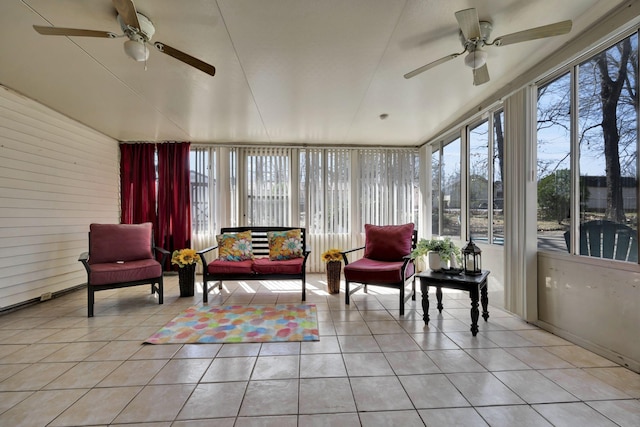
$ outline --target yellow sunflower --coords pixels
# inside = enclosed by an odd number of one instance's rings
[[[200,258],[197,254],[196,250],[188,248],[184,249],[176,250],[172,253],[171,263],[183,267],[187,265],[192,265],[192,264],[201,262]]]
[[[341,250],[339,249],[332,248],[322,253],[321,257],[324,262],[338,261],[342,261],[342,257]]]

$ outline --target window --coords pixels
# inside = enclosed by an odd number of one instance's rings
[[[464,239],[467,234],[477,241],[490,244],[504,245],[504,211],[502,178],[504,157],[504,111],[500,109],[491,112],[488,118],[465,128],[467,132],[467,147],[468,157],[466,162],[461,161],[462,145],[461,138],[456,138],[433,149],[431,160],[431,181],[432,234],[460,239]],[[463,175],[466,183],[466,215],[462,215],[462,179]],[[466,222],[464,231],[462,222],[463,218]],[[465,170],[462,170],[462,163],[466,163]]]
[[[489,198],[493,200],[489,207],[491,214],[490,226],[492,231],[491,233],[493,237],[492,242],[499,245],[504,245],[504,195],[503,191],[504,151],[504,110],[499,110],[493,113],[493,150],[491,151],[492,165],[492,192]]]
[[[459,137],[442,147],[441,168],[440,197],[439,198],[441,210],[440,215],[440,235],[458,238],[461,236],[461,219],[460,215],[461,203],[461,141]]]
[[[440,210],[441,202],[440,204],[441,188],[441,153],[442,151],[439,146],[432,154],[432,159],[431,163],[432,167],[431,171],[432,175],[432,191],[431,198],[432,212],[431,210],[432,218],[432,235],[440,235]]]
[[[538,112],[538,182],[539,230],[543,221],[556,231],[555,235],[545,232],[539,233],[539,248],[566,251],[571,240],[564,242],[563,230],[578,232],[580,224],[601,220],[612,222],[627,230],[628,235],[637,237],[638,127],[638,35],[633,34],[574,67],[566,74],[539,89]],[[593,244],[585,234],[578,239],[582,244],[573,253],[584,255],[601,256],[599,248],[591,253]],[[623,256],[616,254],[616,259],[637,262],[638,253],[627,253]],[[578,126],[573,134],[570,126],[573,113]],[[624,248],[625,242],[616,241],[616,247]]]
[[[191,209],[192,221],[192,234],[203,234],[214,233],[217,228],[215,222],[215,217],[209,200],[215,200],[215,173],[211,168],[216,165],[215,158],[215,150],[201,147],[191,147],[190,152]]]
[[[637,82],[638,63],[637,48],[637,35],[625,39],[608,49],[598,54],[578,67],[578,129],[580,184],[579,201],[581,222],[597,219],[605,219],[618,223],[628,223],[637,228],[637,209],[636,205],[637,183],[637,125],[638,105]]]
[[[546,250],[567,251],[563,236],[569,225],[571,200],[570,196],[571,192],[570,158],[571,144],[570,135],[571,119],[570,115],[571,83],[570,73],[567,73],[538,89],[537,140],[537,183],[538,209],[537,213],[538,247]]]
[[[489,198],[489,136],[489,121],[486,120],[469,130],[469,181],[468,185],[469,201],[469,232],[471,237],[475,240],[484,242],[488,242],[489,232],[489,216],[491,200]]]

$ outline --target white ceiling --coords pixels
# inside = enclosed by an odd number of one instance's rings
[[[387,145],[416,146],[433,136],[455,117],[462,115],[594,23],[621,0],[267,0],[135,0],[137,11],[149,17],[157,29],[152,41],[160,41],[216,66],[214,78],[152,49],[147,68],[124,55],[122,39],[41,36],[34,31],[31,25],[47,25],[121,32],[111,0],[1,0],[0,5],[0,84],[22,93],[109,136],[122,141],[158,141],[171,140],[213,143],[364,145]],[[461,49],[454,11],[476,6],[480,19],[492,21],[494,29],[490,38],[567,19],[575,21],[572,32],[568,35],[503,47],[487,47],[490,83],[476,87],[472,85],[472,74],[460,57],[406,81],[402,74]],[[383,113],[390,115],[384,121],[378,117]]]

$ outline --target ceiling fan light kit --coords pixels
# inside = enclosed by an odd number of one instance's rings
[[[124,43],[124,50],[127,56],[139,62],[146,61],[149,56],[149,49],[147,45],[155,33],[155,28],[151,20],[144,15],[137,12],[132,0],[111,0],[118,14],[117,20],[124,34],[120,35],[105,31],[39,26],[34,24],[34,28],[39,34],[46,35],[111,38],[122,37],[129,38]],[[157,50],[205,73],[211,76],[215,76],[215,67],[179,50],[160,42],[155,42],[154,45]]]
[[[134,60],[139,62],[146,61],[149,56],[149,50],[144,42],[141,42],[132,40],[128,40],[124,42],[124,50],[127,55]]]
[[[476,69],[485,65],[488,56],[487,52],[479,48],[478,48],[471,51],[466,55],[464,59],[465,65],[475,70]]]
[[[139,25],[139,27],[133,27],[125,22],[123,17],[118,13],[117,20],[121,27],[123,32],[129,39],[124,42],[124,50],[127,55],[128,56],[138,62],[146,61],[149,57],[149,50],[145,44],[150,40],[155,32],[155,28],[150,20],[145,16],[139,13],[136,13]]]
[[[473,69],[473,85],[480,85],[486,83],[490,80],[487,64],[488,53],[481,48],[485,46],[501,46],[570,33],[572,26],[572,21],[568,20],[509,34],[497,38],[492,42],[488,42],[493,27],[492,23],[487,21],[479,21],[476,8],[470,8],[455,12],[455,17],[459,26],[459,37],[464,50],[459,53],[451,54],[422,66],[404,75],[404,79],[409,79],[436,66],[449,61],[465,53],[464,64]]]

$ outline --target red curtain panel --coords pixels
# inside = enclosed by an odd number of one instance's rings
[[[158,193],[157,216],[157,244],[169,251],[191,247],[191,220],[190,197],[190,170],[189,159],[190,143],[165,143],[157,145],[158,161]]]
[[[156,178],[154,161],[155,149],[155,144],[147,143],[139,143],[131,144],[121,143],[120,147],[121,157],[120,163],[121,183],[121,223],[128,224],[135,224],[147,222],[153,223],[156,229]]]

